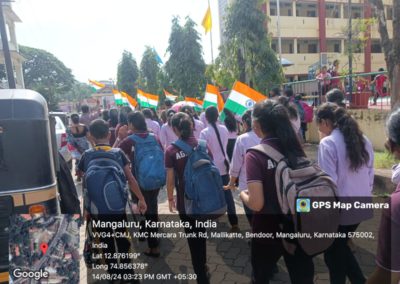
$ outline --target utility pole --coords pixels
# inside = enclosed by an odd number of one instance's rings
[[[6,27],[3,9],[3,3],[7,1],[1,0],[0,1],[0,34],[2,42],[3,51],[5,62],[7,75],[8,83],[10,89],[16,89],[16,84],[14,76],[13,66],[12,65],[11,56],[9,48],[7,35],[6,31]]]
[[[282,44],[281,33],[281,29],[280,24],[281,26],[280,17],[280,2],[281,1],[277,0],[276,5],[277,3],[277,26],[278,44],[279,60],[279,64],[282,65]]]
[[[213,49],[213,41],[212,30],[212,26],[210,30],[210,34],[211,50],[211,54],[212,64],[214,64],[214,60]],[[208,0],[208,9],[212,9],[210,7],[210,1]]]
[[[350,101],[351,101],[353,90],[353,81],[352,77],[353,69],[352,71],[353,66],[352,58],[352,11],[351,7],[352,5],[352,1],[350,0],[348,0],[348,15],[349,19],[348,23],[349,27],[348,42],[348,54],[349,74],[349,97]]]

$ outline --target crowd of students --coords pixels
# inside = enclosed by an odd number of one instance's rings
[[[141,211],[148,220],[158,221],[158,196],[162,187],[143,190],[137,171],[139,159],[135,156],[140,147],[140,139],[148,139],[164,153],[165,180],[170,213],[177,211],[182,221],[195,222],[185,211],[185,188],[184,173],[188,158],[187,151],[175,143],[178,139],[191,148],[197,148],[205,140],[208,154],[219,171],[223,186],[231,232],[239,232],[238,219],[232,192],[238,189],[252,232],[276,233],[281,231],[282,215],[276,192],[275,176],[276,164],[275,160],[251,148],[259,144],[266,144],[278,151],[287,159],[289,165],[295,169],[299,158],[306,157],[302,144],[301,105],[297,104],[292,90],[286,90],[281,97],[279,90],[273,89],[270,99],[257,103],[254,108],[245,112],[241,118],[228,111],[225,112],[225,121],[220,121],[217,108],[210,106],[199,117],[190,106],[183,107],[179,112],[169,109],[164,111],[159,119],[156,112],[146,109],[134,112],[129,108],[120,108],[118,122],[116,109],[103,114],[108,121],[98,119],[91,121],[87,130],[79,121],[74,115],[70,134],[75,138],[84,137],[87,131],[94,147],[81,154],[78,168],[82,176],[88,170],[91,154],[96,151],[111,152],[121,167]],[[371,142],[362,133],[356,121],[345,108],[341,91],[335,89],[327,93],[327,102],[317,108],[315,118],[321,138],[318,153],[318,164],[332,179],[337,186],[338,199],[359,198],[372,199],[374,172],[373,166],[374,156]],[[345,283],[347,278],[352,283],[398,283],[400,276],[400,166],[394,168],[394,180],[399,186],[392,196],[390,209],[383,212],[378,242],[377,269],[367,281],[351,248],[348,237],[336,239],[331,247],[324,252],[324,260],[329,270],[330,282],[334,284]],[[292,283],[314,283],[314,270],[313,257],[307,255],[299,248],[292,254],[288,253],[279,238],[264,238],[251,240],[252,283],[268,283],[273,275],[279,258],[283,256]],[[188,244],[198,283],[209,283],[210,276],[207,265],[206,238],[187,238]],[[372,211],[342,211],[338,231],[346,233],[355,231],[360,223],[372,217]],[[400,158],[400,110],[389,116],[387,148],[396,158]],[[148,250],[144,253],[151,257],[160,257],[160,243],[158,239],[147,238]],[[96,218],[91,205],[86,203],[85,209],[87,218]],[[121,239],[117,249],[129,250],[128,244]],[[184,228],[187,233],[205,231],[205,228]],[[119,218],[126,219],[126,214],[122,211]]]

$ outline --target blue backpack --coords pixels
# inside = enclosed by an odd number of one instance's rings
[[[116,214],[124,214],[128,198],[128,194],[126,184],[126,178],[122,167],[121,158],[121,154],[119,149],[112,149],[109,151],[91,149],[85,153],[86,158],[85,169],[86,169],[85,176],[86,191],[85,194],[85,207],[90,213],[103,215]]]
[[[134,134],[128,137],[135,142],[135,146],[134,157],[135,175],[141,189],[147,191],[158,189],[162,187],[166,184],[166,171],[164,165],[164,153],[161,147],[152,133],[149,133],[147,137],[143,138]]]
[[[178,140],[172,144],[181,149],[188,157],[188,159],[184,170],[185,192],[185,212],[189,215],[195,215],[205,217],[217,218],[225,213],[227,208],[223,189],[223,185],[219,170],[213,163],[207,153],[206,142],[203,140],[199,140],[197,147],[193,148],[185,142],[181,140]]]

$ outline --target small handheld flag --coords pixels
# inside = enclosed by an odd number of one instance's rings
[[[187,97],[185,97],[185,102],[189,103],[187,104],[193,107],[195,111],[199,111],[198,112],[202,111],[203,107],[203,101],[199,100],[195,98]]]
[[[173,95],[164,89],[164,91],[163,89],[166,98],[171,101],[176,101],[177,97],[178,96]]]
[[[90,84],[94,90],[95,91],[97,91],[98,90],[106,87],[106,85],[102,83],[98,82],[94,80],[90,80],[90,79],[88,80]]]
[[[137,95],[137,96],[139,103],[142,108],[152,108],[156,109],[158,107],[159,97],[156,95],[149,94],[139,89],[138,88]]]
[[[214,106],[218,108],[219,112],[221,112],[224,107],[224,102],[222,96],[219,91],[218,87],[208,84],[207,83],[206,90],[206,91],[204,99],[203,108],[205,109],[210,106]]]
[[[243,83],[236,81],[225,103],[224,109],[225,108],[229,110],[235,114],[242,116],[247,110],[252,108],[256,103],[266,99],[266,96],[265,96]],[[224,118],[224,113],[221,114],[221,120],[225,119]]]

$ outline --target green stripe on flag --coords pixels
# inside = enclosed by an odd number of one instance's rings
[[[208,101],[204,101],[203,105],[203,109],[205,109],[210,106],[214,106],[218,108],[218,107],[217,103],[215,103]]]
[[[229,110],[235,114],[242,116],[247,110],[248,109],[247,107],[235,102],[236,101],[231,100],[230,101],[229,98],[225,104],[224,108],[228,109]]]

